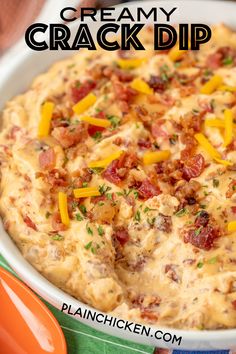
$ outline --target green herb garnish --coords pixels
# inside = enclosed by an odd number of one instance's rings
[[[198,268],[202,268],[204,264],[203,262],[198,262],[197,267]]]
[[[82,213],[85,214],[87,213],[87,210],[85,206],[81,204],[80,206],[79,204],[79,208]]]
[[[82,221],[83,219],[83,218],[80,213],[78,213],[74,216],[76,216],[76,220],[78,221]]]
[[[225,65],[229,65],[233,64],[233,58],[230,56],[228,57],[223,60],[223,64]]]
[[[208,260],[208,264],[214,264],[218,261],[217,257],[214,257]]]
[[[140,211],[139,210],[135,213],[134,218],[134,220],[140,222],[141,218]]]
[[[213,179],[213,187],[217,188],[219,185],[219,180],[217,179]]]
[[[90,228],[88,224],[86,226],[87,233],[90,235],[93,235],[93,232],[91,228]]]
[[[48,219],[51,215],[51,214],[48,210],[45,215],[46,219]]]
[[[95,132],[95,133],[92,137],[96,142],[100,141],[102,136],[102,133],[99,131]]]
[[[181,209],[174,214],[178,217],[182,217],[184,214],[185,216],[188,211],[186,208],[183,208]]]
[[[91,241],[85,245],[84,248],[88,250],[90,249],[92,245],[92,241]]]
[[[103,236],[104,235],[104,231],[101,225],[100,224],[98,228],[97,228],[99,236]]]
[[[52,236],[52,239],[58,241],[60,241],[64,239],[64,236],[63,236],[59,234],[56,234]]]
[[[193,232],[196,234],[194,235],[199,236],[199,233],[200,235],[202,228],[203,230],[203,226],[201,226]]]
[[[118,127],[120,123],[120,118],[116,116],[112,115],[107,115],[107,118],[111,123],[112,128],[114,129]]]

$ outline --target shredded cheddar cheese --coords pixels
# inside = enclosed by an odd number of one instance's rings
[[[139,78],[134,79],[131,83],[130,86],[131,87],[141,93],[148,94],[148,95],[153,94],[153,89],[149,87],[149,85],[143,80]]]
[[[213,159],[217,158],[220,159],[221,157],[220,153],[214,148],[206,137],[201,133],[198,133],[194,135],[195,138],[199,144]]]
[[[53,112],[54,107],[54,103],[48,101],[43,104],[41,113],[41,117],[38,128],[38,137],[40,138],[45,137],[49,135],[51,120]]]
[[[61,218],[61,220],[64,225],[68,226],[70,222],[68,212],[67,199],[67,195],[65,193],[61,192],[59,192],[58,195],[58,200],[59,210]]]
[[[206,137],[201,133],[197,133],[194,137],[198,142],[201,147],[218,163],[222,164],[226,166],[230,166],[234,164],[230,161],[221,159],[221,156],[219,152],[214,148]]]
[[[144,58],[138,58],[134,59],[119,59],[117,60],[117,64],[118,64],[120,68],[125,69],[129,69],[136,68],[142,65],[148,59]]]
[[[200,93],[204,94],[209,95],[215,91],[216,90],[221,86],[223,81],[222,77],[218,75],[214,75],[212,78],[203,85],[200,91]]]
[[[107,119],[101,119],[93,117],[87,116],[83,116],[85,117],[80,117],[80,120],[87,122],[92,125],[106,128],[111,126],[111,122]]]
[[[224,120],[219,119],[215,118],[217,119],[206,119],[205,122],[205,126],[210,127],[224,128],[225,127],[225,123]]]
[[[170,157],[170,151],[168,150],[164,150],[162,151],[150,152],[146,152],[143,156],[143,162],[146,166],[147,165],[160,162],[166,160]]]
[[[91,161],[88,165],[89,168],[104,168],[108,165],[114,160],[119,158],[123,152],[124,151],[117,151],[106,158],[102,160],[95,161]]]
[[[228,166],[232,166],[233,164],[233,162],[226,160],[225,160],[218,158],[214,158],[215,161],[223,165]]]
[[[180,60],[187,51],[188,50],[181,50],[179,49],[179,45],[176,45],[169,51],[169,55],[168,53],[170,60],[172,60],[174,62]]]
[[[232,221],[228,223],[227,228],[228,232],[232,232],[236,231],[236,221]]]
[[[90,93],[86,96],[76,104],[72,107],[73,111],[77,114],[81,114],[85,111],[90,107],[93,106],[97,99],[95,95],[92,93]]]
[[[236,87],[232,86],[222,85],[218,88],[220,91],[223,91],[236,92]]]
[[[233,114],[232,110],[228,109],[227,108],[224,112],[225,126],[224,143],[225,148],[227,146],[232,142],[233,136]]]
[[[97,187],[88,187],[86,188],[82,188],[74,189],[73,191],[75,198],[79,198],[92,197],[101,195]]]

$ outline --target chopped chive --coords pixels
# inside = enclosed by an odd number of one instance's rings
[[[212,257],[212,258],[208,260],[208,264],[214,264],[218,261],[217,257]]]
[[[87,223],[86,227],[87,233],[91,235],[93,235],[93,231],[92,230]]]
[[[102,133],[99,131],[97,131],[92,137],[94,140],[98,142],[98,140],[99,142],[102,136]]]
[[[51,214],[48,210],[45,215],[46,219],[48,219],[51,215]]]
[[[85,245],[84,248],[88,250],[90,249],[92,245],[92,241],[91,241]]]
[[[140,222],[141,218],[139,209],[135,214],[134,216],[134,220]]]
[[[82,221],[83,219],[83,218],[80,213],[78,213],[74,216],[76,216],[76,220],[78,221]]]
[[[87,210],[85,206],[81,204],[80,206],[79,204],[79,208],[82,213],[85,214],[87,213]]]
[[[199,233],[200,235],[202,228],[203,230],[203,226],[201,226],[193,232],[196,234],[194,235],[199,236]]]
[[[98,233],[101,237],[102,236],[104,235],[104,231],[101,225],[99,225],[98,229],[97,227]]]
[[[217,188],[219,185],[219,180],[214,178],[213,181],[213,187]]]
[[[63,236],[59,234],[56,234],[52,236],[52,239],[58,241],[60,241],[64,239],[64,236]]]
[[[203,262],[198,262],[197,267],[198,268],[202,268],[204,264]]]
[[[181,209],[174,214],[178,217],[183,217],[181,216],[186,215],[187,211],[187,209],[185,208],[183,208]]]
[[[223,64],[225,65],[229,65],[233,64],[233,59],[230,55],[229,57],[227,57],[223,60]]]

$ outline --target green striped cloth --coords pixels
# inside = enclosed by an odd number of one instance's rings
[[[69,316],[62,313],[57,309],[42,299],[47,306],[57,319],[64,333],[66,339],[68,351],[69,354],[133,354],[144,353],[146,354],[153,353],[154,349],[153,347],[138,344],[107,335],[101,332],[95,330],[86,325],[83,324]],[[0,255],[0,265],[8,271],[16,275],[14,271],[10,267],[7,263],[5,259]]]

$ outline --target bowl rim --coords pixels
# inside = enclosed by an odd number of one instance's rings
[[[22,280],[47,301],[56,307],[60,309],[59,305],[63,302],[71,304],[73,308],[87,309],[93,312],[107,314],[79,301],[57,287],[50,282],[45,278],[28,262],[24,258],[11,238],[3,227],[3,223],[1,220],[0,225],[0,252],[16,273],[20,276]],[[143,324],[147,327],[150,327],[153,331],[160,330],[171,333],[179,337],[183,337],[183,344],[178,348],[187,349],[191,345],[191,349],[204,349],[215,348],[215,344],[219,346],[223,349],[226,346],[221,346],[220,342],[233,343],[236,347],[236,329],[202,330],[188,330],[154,326]],[[4,90],[4,86],[8,85],[10,81],[18,71],[26,59],[34,58],[35,54],[27,48],[21,53],[10,67],[4,73],[0,80],[1,90]],[[170,4],[180,6],[184,3],[191,3],[195,6],[199,6],[199,0],[190,1],[186,0],[145,1],[139,0],[128,3],[130,9],[142,3],[143,7]],[[98,330],[117,337],[124,338],[124,332],[121,332],[116,328],[112,330],[106,325],[102,325],[85,319],[78,319],[82,322]],[[133,333],[126,333],[125,338],[146,345],[158,345],[161,347],[174,347],[174,346],[161,341],[157,343],[149,338],[138,336]],[[236,4],[230,1],[208,0],[200,0],[204,5],[222,8],[227,6],[229,11],[231,9],[236,9]],[[69,25],[71,29],[78,25],[79,20]],[[125,7],[126,3],[114,6],[117,8]],[[70,56],[74,53],[70,51],[64,58]]]

